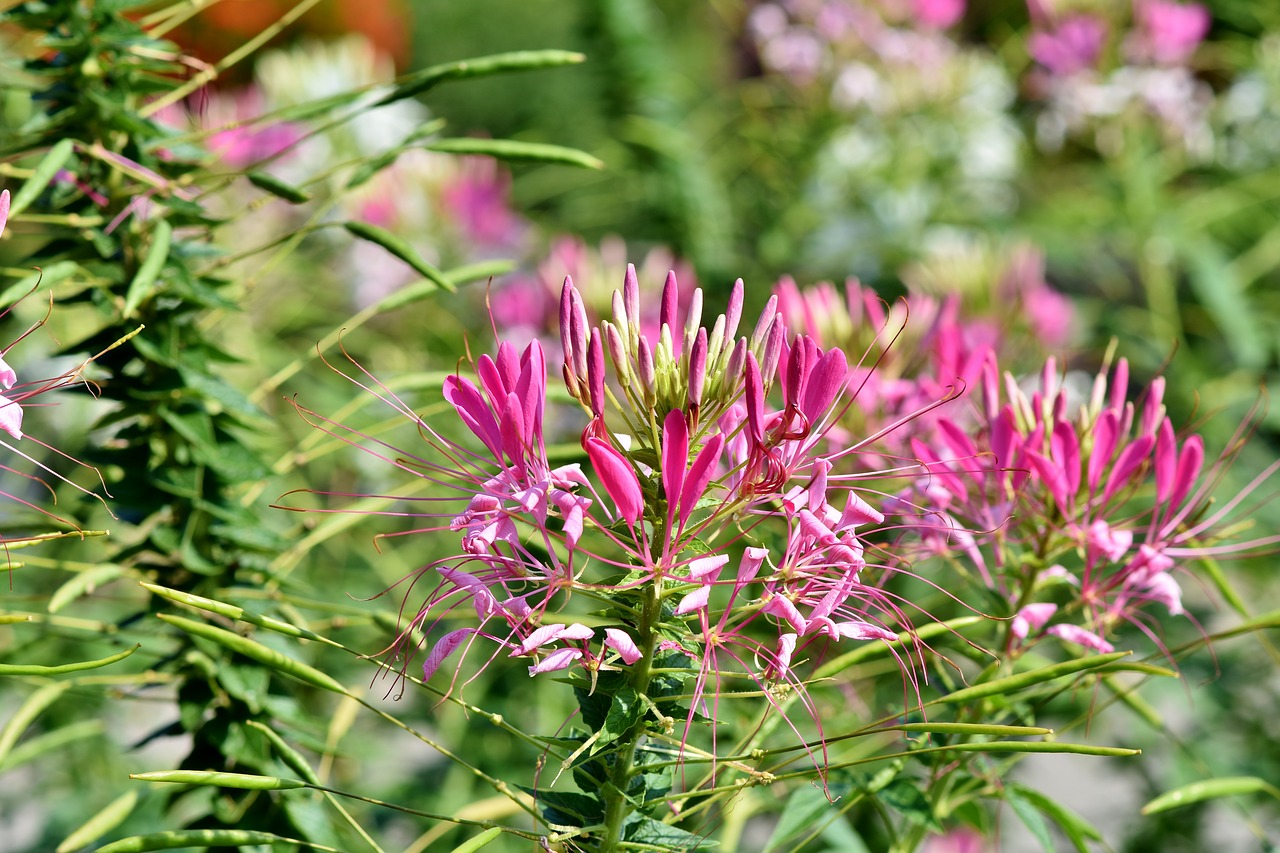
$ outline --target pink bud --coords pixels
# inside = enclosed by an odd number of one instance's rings
[[[766,386],[771,386],[784,348],[786,328],[781,315],[775,315],[775,319],[768,333],[768,337],[764,347],[763,356],[760,362],[760,371],[762,380]]]
[[[708,350],[707,331],[703,328],[699,328],[694,339],[690,350],[687,399],[691,412],[696,412],[701,405],[706,377],[706,369]]]
[[[695,288],[688,308],[684,333],[684,350],[688,351],[697,332],[701,327],[701,320],[703,297],[701,288]]]
[[[623,294],[623,301],[625,312],[632,329],[638,332],[641,315],[639,305],[639,289],[636,272],[634,265],[629,263],[624,277]]]
[[[660,326],[668,326],[674,332],[677,327],[678,299],[678,285],[673,271],[669,271],[665,281],[660,304]]]
[[[1182,502],[1199,476],[1204,460],[1204,448],[1202,438],[1198,435],[1192,435],[1185,443],[1179,459],[1169,502],[1170,509],[1176,510]]]
[[[646,337],[640,336],[638,343],[638,351],[637,368],[646,407],[652,408],[656,401],[656,373],[652,351]]]
[[[1118,437],[1118,424],[1115,410],[1109,408],[1100,414],[1092,429],[1093,444],[1088,463],[1088,482],[1090,494],[1095,494],[1101,482],[1102,474],[1110,462],[1116,446]]]
[[[10,209],[10,194],[8,190],[0,191],[0,236],[2,236],[6,225]]]
[[[602,417],[604,413],[605,401],[605,371],[603,349],[598,329],[593,329],[591,333],[587,362],[587,373],[590,405],[593,416]]]
[[[1143,464],[1147,461],[1155,441],[1154,436],[1148,434],[1141,437],[1122,451],[1113,467],[1104,492],[1104,501],[1108,501],[1119,491],[1138,469]]]
[[[630,374],[630,364],[627,358],[625,343],[617,328],[612,323],[604,323],[605,336],[611,359],[614,365],[619,381],[625,385],[629,384]]]
[[[732,340],[736,334],[741,319],[744,300],[744,281],[740,278],[735,281],[730,294],[725,315],[726,319],[725,340]]]

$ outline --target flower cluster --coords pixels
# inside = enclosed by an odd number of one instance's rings
[[[636,271],[629,266],[621,289],[613,294],[611,318],[591,327],[580,291],[566,278],[560,298],[562,375],[570,396],[582,406],[581,458],[556,466],[547,457],[546,365],[542,345],[535,339],[520,354],[508,341],[476,361],[476,382],[457,374],[447,380],[443,393],[479,449],[415,418],[442,458],[418,459],[396,450],[402,466],[449,488],[465,505],[441,513],[441,525],[460,537],[458,553],[430,565],[440,580],[412,623],[432,639],[423,674],[430,679],[451,656],[484,646],[489,661],[500,655],[525,659],[531,675],[571,669],[594,682],[600,671],[620,671],[642,695],[657,661],[674,655],[698,672],[698,696],[711,678],[748,677],[764,686],[802,683],[794,670],[808,650],[816,659],[830,643],[895,639],[906,618],[880,589],[861,578],[866,567],[864,533],[885,520],[836,469],[846,449],[828,441],[828,431],[848,404],[849,362],[839,347],[821,348],[809,334],[789,336],[774,296],[750,330],[740,330],[745,286],[737,281],[725,312],[704,326],[702,292],[694,289],[682,317],[676,276],[668,275],[659,304],[656,340],[646,331]],[[474,611],[474,625],[444,630],[461,605]]]
[[[1277,462],[1261,473],[1252,485],[1211,513],[1207,502],[1228,458],[1206,468],[1204,442],[1197,434],[1179,435],[1163,407],[1164,380],[1156,378],[1135,404],[1127,399],[1129,368],[1123,357],[1090,380],[1076,374],[1060,375],[1055,361],[1049,358],[1037,381],[1020,384],[1010,372],[1001,375],[993,355],[984,365],[980,400],[961,414],[940,418],[933,438],[915,437],[910,444],[924,472],[902,501],[927,510],[925,540],[941,553],[960,547],[984,581],[1008,599],[1012,608],[1011,641],[1029,641],[1044,633],[1102,651],[1112,650],[1106,638],[1123,622],[1135,623],[1156,638],[1147,606],[1160,605],[1171,615],[1182,614],[1181,588],[1174,575],[1187,561],[1237,552],[1280,541],[1276,536],[1245,543],[1218,543],[1224,522],[1255,488],[1280,468]]]

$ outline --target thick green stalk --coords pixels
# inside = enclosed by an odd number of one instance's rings
[[[625,741],[618,749],[608,785],[603,792],[606,807],[601,841],[597,849],[598,853],[612,853],[621,842],[623,826],[631,811],[626,798],[634,768],[635,753],[645,728],[644,720],[640,719],[624,737]],[[631,671],[630,685],[640,697],[647,696],[652,678],[653,662],[658,637],[655,627],[661,615],[660,600],[660,579],[656,578],[646,591],[638,627],[642,657]]]

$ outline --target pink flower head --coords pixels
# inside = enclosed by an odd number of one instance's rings
[[[912,0],[912,12],[917,24],[923,27],[933,29],[947,29],[958,23],[964,14],[967,0]]]
[[[1135,0],[1135,13],[1137,28],[1134,39],[1135,51],[1159,64],[1170,65],[1186,64],[1209,31],[1212,21],[1210,11],[1199,3],[1182,4],[1171,0]]]
[[[1028,42],[1028,50],[1033,58],[1055,76],[1066,77],[1095,67],[1107,35],[1107,27],[1104,21],[1091,15],[1073,15],[1060,22],[1053,29],[1034,32]]]
[[[493,158],[475,157],[462,159],[460,173],[444,188],[442,200],[449,214],[459,226],[464,237],[478,246],[503,248],[513,246],[524,231],[525,223],[510,207],[511,177]]]

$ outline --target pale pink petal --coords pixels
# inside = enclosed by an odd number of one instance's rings
[[[762,607],[762,612],[773,615],[786,621],[798,634],[804,634],[808,623],[792,602],[783,595],[775,595]]]
[[[727,554],[705,556],[694,559],[688,565],[689,577],[693,579],[701,579],[712,573],[716,572],[728,562],[729,558]]]
[[[432,677],[444,660],[448,657],[470,636],[475,633],[475,629],[469,628],[463,628],[451,632],[445,635],[436,643],[423,665],[423,679],[428,680]]]
[[[583,650],[576,648],[561,648],[553,651],[528,668],[530,676],[548,672],[559,671],[567,668],[584,655]]]
[[[0,395],[0,428],[7,432],[18,440],[24,437],[21,428],[23,417],[23,411],[20,405]]]
[[[682,529],[706,490],[714,474],[722,453],[724,443],[722,435],[718,433],[710,438],[695,460],[689,471],[679,498],[679,525]]]
[[[1033,603],[1025,606],[1021,609],[1012,621],[1011,632],[1020,639],[1025,639],[1031,631],[1039,631],[1058,609],[1058,605],[1051,603]]]
[[[876,639],[890,641],[897,640],[897,633],[884,628],[861,620],[850,620],[835,624],[835,628],[840,637],[856,640],[869,640]]]
[[[675,616],[682,616],[695,611],[705,610],[708,605],[711,585],[703,585],[683,597],[673,612]]]
[[[1074,624],[1060,623],[1049,628],[1046,633],[1057,637],[1065,641],[1080,645],[1104,653],[1114,652],[1114,647],[1096,634]]]
[[[642,655],[641,651],[627,632],[617,628],[605,628],[606,638],[603,646],[614,649],[622,659],[625,664],[630,665],[636,663]]]

